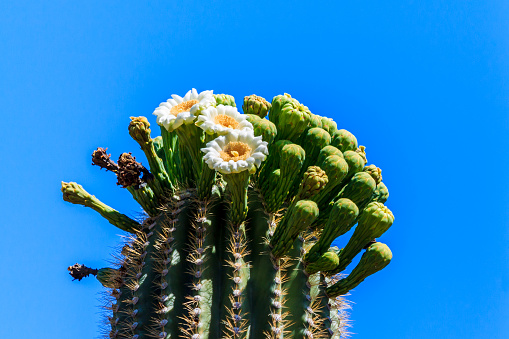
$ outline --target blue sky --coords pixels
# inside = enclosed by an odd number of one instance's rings
[[[368,160],[381,168],[391,195],[387,204],[397,218],[392,228],[380,240],[392,247],[394,261],[383,271],[365,281],[351,294],[354,338],[491,338],[509,338],[508,166],[509,126],[509,3],[505,1],[290,1],[151,1],[149,5],[134,1],[5,1],[0,4],[0,109],[2,122],[0,204],[3,222],[0,244],[0,288],[2,296],[0,338],[93,338],[98,334],[100,285],[94,279],[72,282],[65,269],[76,261],[103,268],[119,240],[115,229],[90,210],[62,202],[59,181],[77,181],[103,201],[127,214],[136,215],[140,210],[125,191],[116,186],[113,176],[90,165],[90,154],[97,146],[108,147],[115,157],[128,150],[143,161],[142,153],[126,132],[130,116],[146,115],[154,125],[153,109],[173,93],[182,94],[192,87],[235,95],[238,104],[244,96],[255,93],[269,99],[287,91],[317,114],[333,117],[340,127],[350,130],[367,149]]]

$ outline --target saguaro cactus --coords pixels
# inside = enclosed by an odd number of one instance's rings
[[[350,132],[340,128],[330,119],[313,114],[309,109],[287,94],[274,97],[271,103],[256,95],[244,97],[244,115],[239,112],[232,96],[193,89],[183,97],[175,95],[154,110],[162,136],[152,137],[149,123],[145,117],[130,118],[129,133],[145,153],[148,163],[147,169],[129,153],[122,154],[115,163],[102,147],[92,154],[92,163],[117,175],[117,184],[127,189],[147,215],[143,221],[137,221],[106,205],[75,183],[62,183],[63,200],[92,208],[112,224],[129,234],[115,267],[96,269],[77,264],[68,268],[75,280],[93,274],[109,291],[111,298],[108,309],[106,337],[135,339],[156,338],[214,339],[219,338],[341,338],[347,335],[343,315],[347,303],[340,297],[391,262],[392,253],[387,246],[375,241],[393,224],[394,216],[384,204],[388,196],[387,187],[382,183],[381,170],[373,165],[367,166],[365,149]],[[353,229],[354,233],[344,249],[330,248],[334,239]],[[341,273],[364,248],[362,258],[350,275],[345,277]]]

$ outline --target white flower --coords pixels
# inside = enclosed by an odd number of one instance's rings
[[[215,107],[211,106],[201,111],[195,124],[204,130],[207,134],[214,134],[223,135],[235,131],[253,130],[252,123],[248,122],[243,114],[239,113],[236,107],[220,105]]]
[[[255,137],[252,131],[249,130],[245,131],[234,132],[218,137],[206,144],[207,147],[201,149],[205,154],[203,158],[209,167],[224,174],[237,173],[247,170],[251,172],[255,171],[265,159],[268,154],[267,142],[263,141],[261,136]]]
[[[200,111],[211,105],[215,105],[215,100],[212,90],[206,91],[199,93],[193,88],[192,90],[188,91],[183,98],[175,94],[171,95],[173,99],[168,99],[167,101],[160,104],[158,108],[152,113],[157,116],[157,124],[165,127],[168,131],[172,131],[184,124],[192,124]]]

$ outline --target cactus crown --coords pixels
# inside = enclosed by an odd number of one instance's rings
[[[146,155],[148,167],[143,166],[129,153],[122,153],[116,163],[103,147],[93,152],[92,163],[115,174],[119,185],[127,190],[146,212],[146,218],[139,222],[106,205],[75,183],[62,183],[63,200],[92,208],[117,227],[130,234],[114,267],[95,269],[77,264],[68,268],[70,273],[76,280],[93,274],[109,291],[106,338],[167,338],[213,339],[220,338],[345,338],[348,333],[344,312],[348,305],[343,296],[367,277],[385,267],[393,256],[387,245],[375,241],[393,224],[393,214],[384,204],[388,197],[387,187],[382,183],[381,170],[373,165],[368,165],[364,146],[358,146],[355,136],[344,129],[338,130],[335,121],[311,113],[309,108],[287,94],[275,96],[271,102],[253,94],[244,98],[242,115],[238,110],[233,96],[192,89],[183,97],[175,95],[154,110],[162,136],[152,138],[149,121],[143,117],[131,117],[129,133]],[[355,230],[344,249],[338,250],[330,247],[335,238],[346,233],[355,226]],[[346,279],[341,273],[364,248],[362,259]]]

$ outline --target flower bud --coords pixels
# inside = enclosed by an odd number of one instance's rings
[[[130,117],[131,121],[128,128],[129,129],[129,133],[133,139],[141,145],[151,142],[150,132],[151,133],[149,121],[145,117],[141,116],[142,117]]]
[[[356,287],[367,277],[381,270],[387,266],[392,259],[392,253],[388,246],[380,242],[376,242],[371,244],[362,256],[360,261],[358,264],[347,277],[327,288],[327,293],[329,297],[334,297],[346,294],[347,292]]]
[[[363,171],[369,174],[375,181],[378,186],[382,180],[382,173],[381,175],[382,170],[374,165],[368,165],[370,166],[365,166]]]
[[[339,260],[338,255],[333,251],[328,251],[323,254],[314,262],[307,265],[305,269],[308,274],[313,274],[319,271],[325,271],[323,272],[329,271],[333,269],[338,266]]]
[[[271,104],[267,100],[262,97],[253,94],[249,96],[244,97],[244,102],[242,108],[245,114],[252,114],[257,116],[261,118],[265,118],[271,108]]]
[[[229,106],[236,107],[236,105],[234,97],[230,95],[224,94],[214,94],[214,96],[216,100],[216,106],[219,105]]]
[[[295,198],[297,200],[309,199],[311,200],[326,186],[328,182],[328,178],[325,172],[320,167],[316,166],[310,166],[306,171],[303,176],[299,189],[299,191]]]
[[[356,137],[351,133],[345,129],[341,129],[334,133],[332,137],[333,138],[331,144],[332,145],[336,147],[343,152],[348,151],[352,151],[357,149],[358,145]]]

